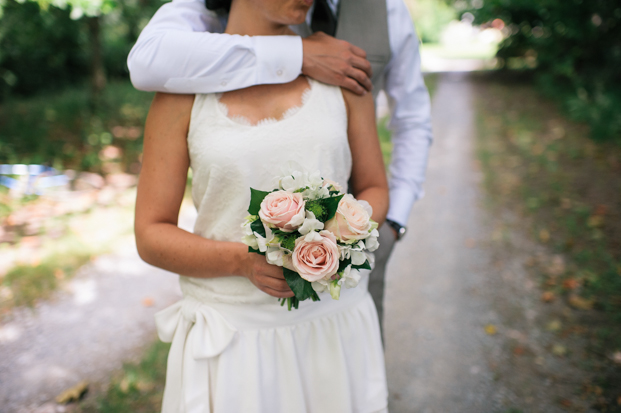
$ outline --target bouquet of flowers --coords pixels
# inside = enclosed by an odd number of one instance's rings
[[[374,251],[379,247],[377,225],[371,218],[373,208],[365,201],[356,199],[350,194],[343,193],[341,185],[321,177],[320,172],[310,173],[296,170],[285,176],[276,178],[273,190],[268,192],[251,188],[251,199],[247,217],[243,223],[244,234],[242,242],[249,246],[249,251],[264,255],[268,263],[282,267],[285,280],[296,296],[281,300],[281,305],[287,302],[288,309],[298,308],[299,302],[308,299],[319,301],[317,293],[329,290],[331,298],[339,300],[341,287],[350,288],[356,287],[360,279],[359,269],[371,269],[372,255],[368,253]]]

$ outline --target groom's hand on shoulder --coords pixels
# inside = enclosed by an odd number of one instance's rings
[[[303,58],[302,73],[321,82],[345,88],[359,95],[363,95],[372,89],[371,77],[372,73],[371,65],[366,58],[366,51],[343,40],[340,40],[321,32],[317,32],[303,39]]]

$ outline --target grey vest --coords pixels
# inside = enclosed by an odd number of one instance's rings
[[[373,71],[372,82],[374,87],[373,92],[374,98],[384,86],[384,70],[391,57],[388,28],[386,0],[340,0],[336,33],[335,37],[349,42],[365,50],[367,54],[367,58],[371,64]],[[304,37],[311,34],[310,28],[304,23],[293,28]]]

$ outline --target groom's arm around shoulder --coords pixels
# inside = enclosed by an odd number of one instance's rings
[[[176,93],[211,93],[239,89],[258,84],[288,82],[296,78],[301,71],[303,54],[301,37],[293,36],[257,36],[253,37],[222,34],[226,20],[207,10],[202,0],[174,0],[160,8],[142,32],[128,57],[128,65],[132,82],[138,90]],[[287,53],[279,52],[287,49]]]
[[[429,148],[432,141],[430,106],[429,95],[422,76],[419,43],[409,12],[403,0],[387,0],[390,45],[392,53],[391,59],[385,71],[385,89],[391,113],[389,127],[392,132],[393,153],[390,168],[390,207],[387,218],[405,226],[414,203],[424,195],[422,186],[424,181]]]

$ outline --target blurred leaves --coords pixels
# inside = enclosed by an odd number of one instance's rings
[[[136,91],[128,81],[109,83],[102,94],[99,107],[94,112],[89,109],[89,91],[87,87],[70,87],[59,93],[47,93],[28,98],[12,98],[0,106],[0,163],[45,163],[58,169],[88,170],[107,173],[123,171],[137,173],[140,167],[140,155],[142,148],[142,127],[152,95]]]
[[[498,56],[500,64],[509,69],[536,69],[536,79],[541,90],[559,101],[567,112],[576,120],[587,122],[590,126],[592,136],[598,139],[621,139],[621,39],[621,4],[617,1],[604,0],[574,1],[542,0],[486,0],[485,2],[471,1],[472,7],[467,11],[475,15],[475,23],[488,24],[501,20],[506,37],[499,47]]]
[[[127,78],[126,58],[141,30],[164,0],[32,0],[28,1],[0,0],[0,14],[0,103],[12,95],[28,95],[47,90],[55,90],[84,82],[91,73],[91,64],[95,52],[89,41],[89,19],[81,19],[82,16],[101,16],[101,52],[107,76]]]

